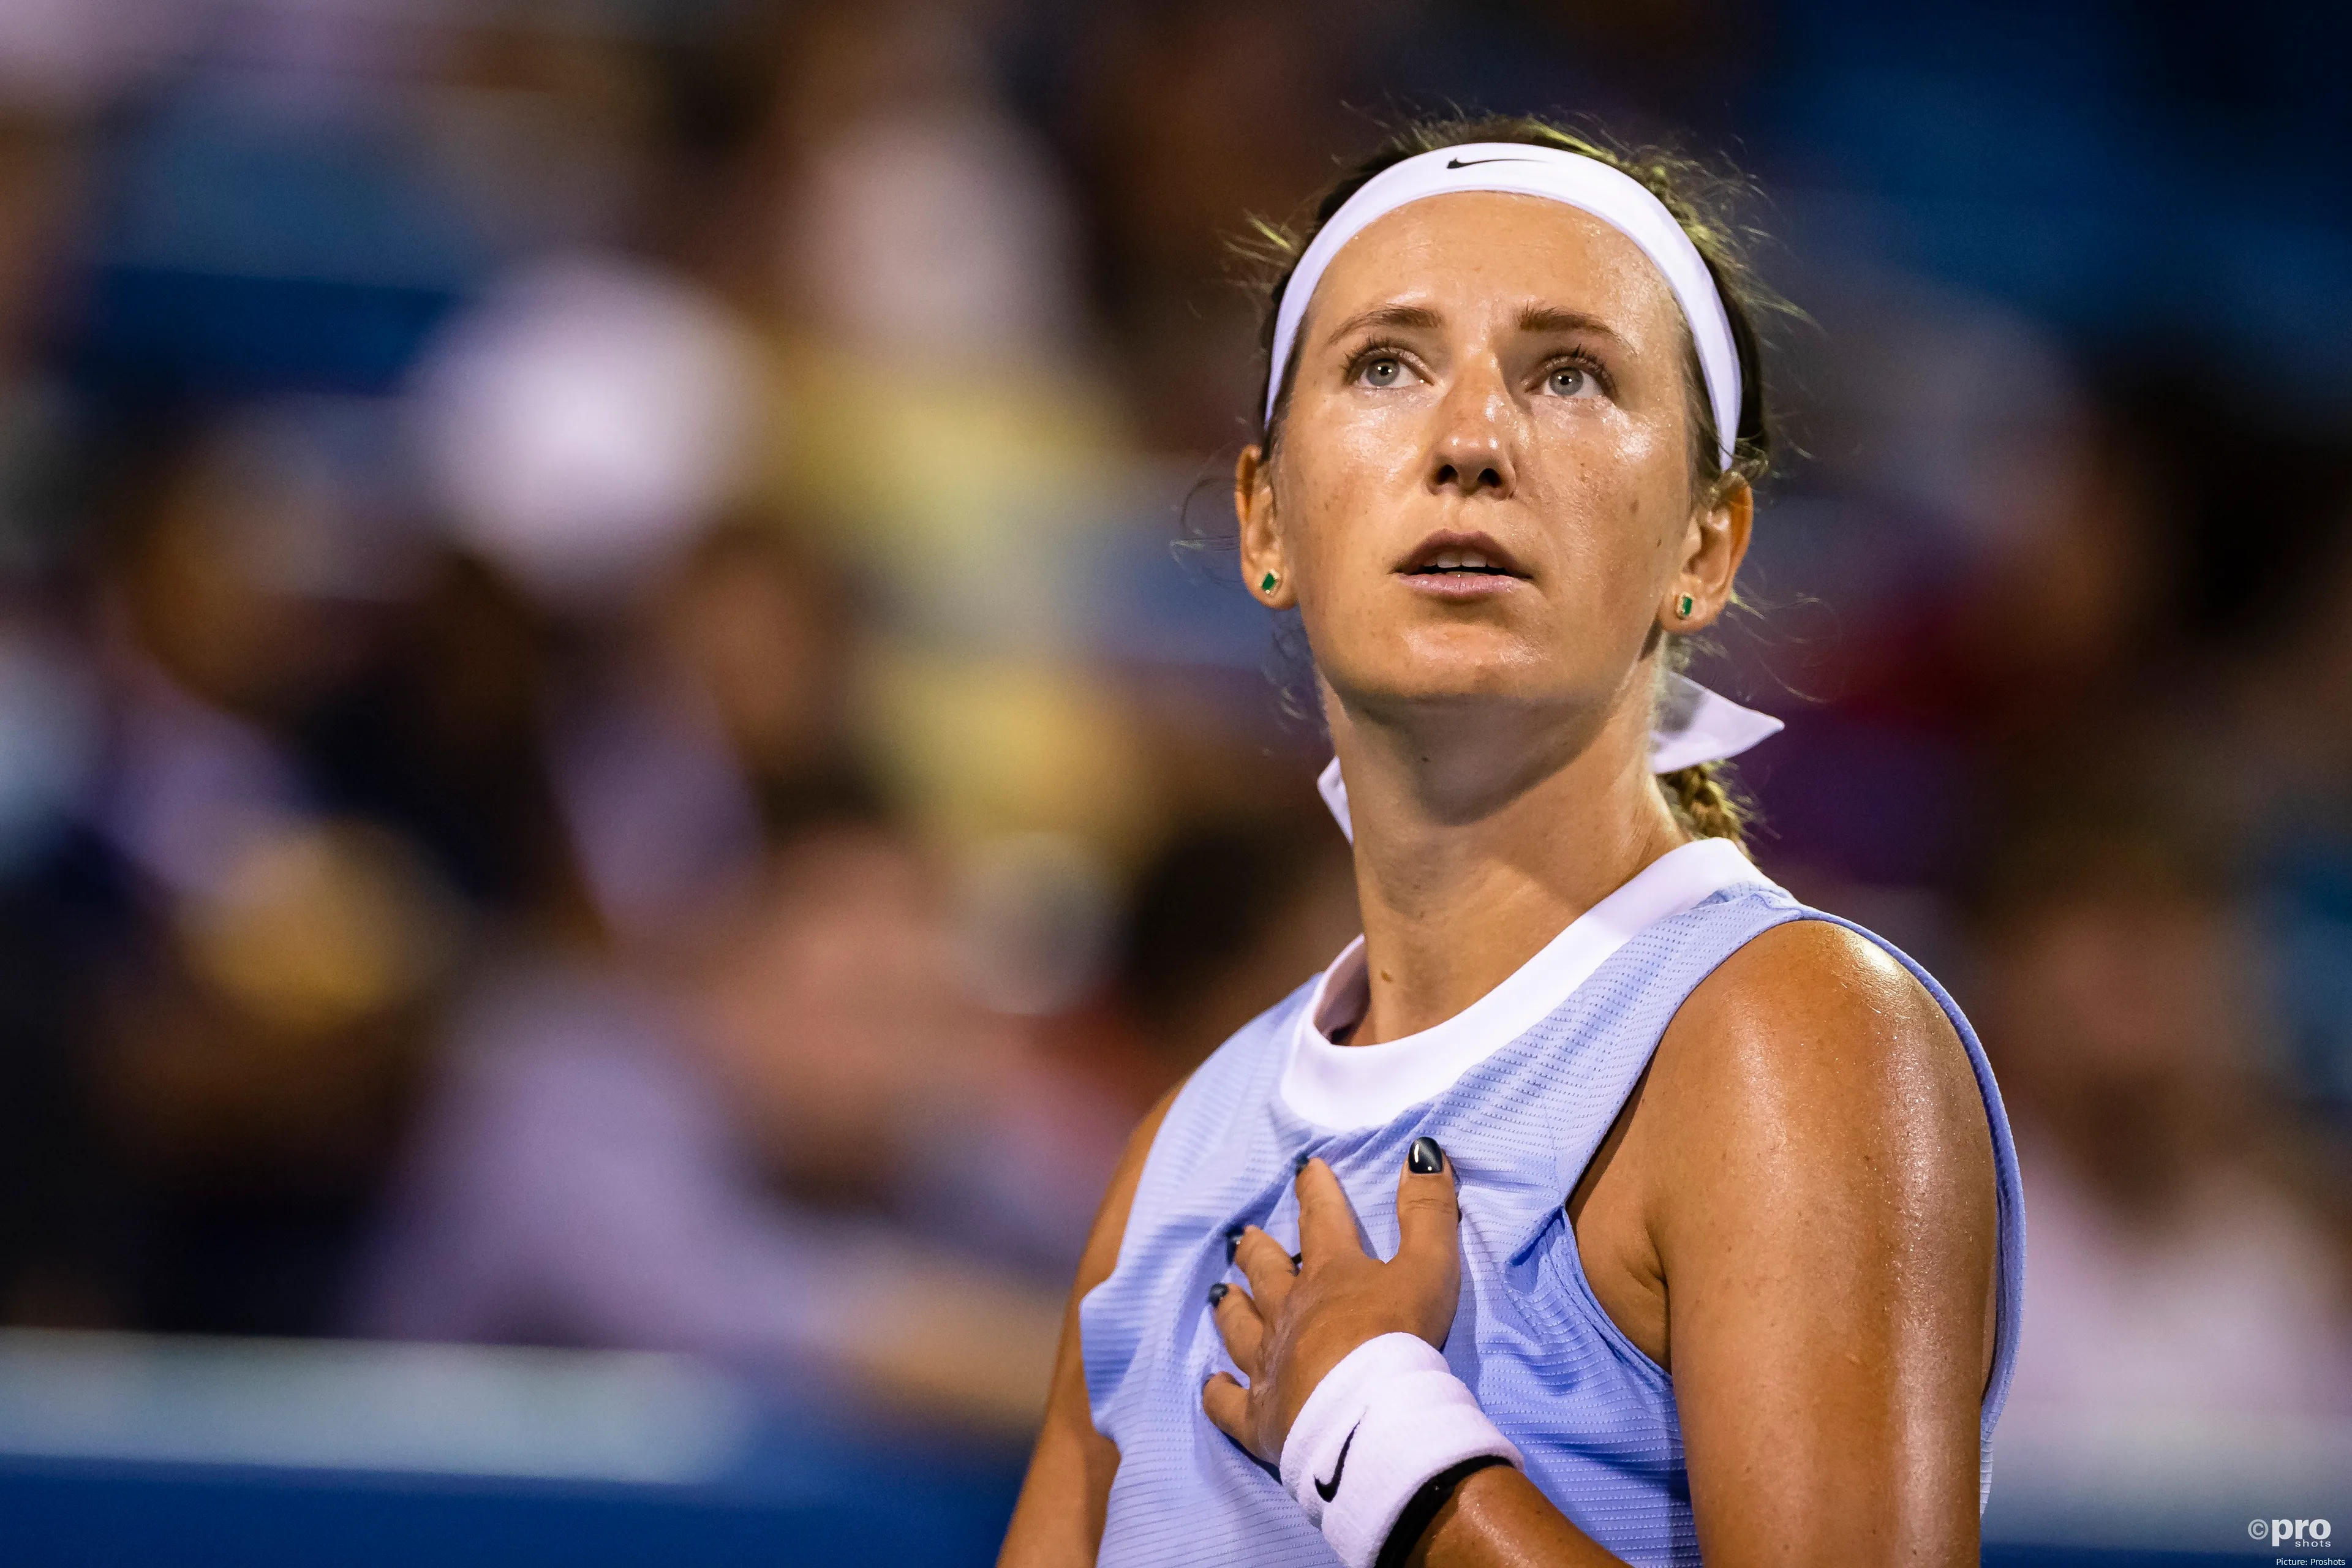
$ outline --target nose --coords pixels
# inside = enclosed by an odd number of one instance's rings
[[[1431,449],[1427,482],[1433,492],[1450,491],[1467,499],[1486,493],[1497,499],[1509,497],[1516,485],[1516,407],[1500,380],[1473,375],[1458,381],[1440,405],[1438,429]]]

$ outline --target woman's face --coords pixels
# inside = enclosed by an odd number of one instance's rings
[[[1265,602],[1299,607],[1320,674],[1345,715],[1402,720],[1413,708],[1483,700],[1601,722],[1651,672],[1643,656],[1654,626],[1694,630],[1712,621],[1727,597],[1749,524],[1745,486],[1720,499],[1694,493],[1683,319],[1664,279],[1633,242],[1596,218],[1553,200],[1502,194],[1458,193],[1415,202],[1382,216],[1342,249],[1322,279],[1302,324],[1296,377],[1273,463],[1251,447],[1236,470],[1245,580]]]

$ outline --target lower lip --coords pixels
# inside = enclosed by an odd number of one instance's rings
[[[1501,574],[1445,573],[1398,574],[1402,581],[1416,592],[1431,597],[1450,600],[1478,600],[1500,595],[1519,586],[1523,579]]]

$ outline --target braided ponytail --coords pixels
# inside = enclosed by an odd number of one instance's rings
[[[1717,772],[1725,764],[1706,763],[1657,775],[1659,787],[1678,823],[1696,837],[1726,838],[1745,847],[1745,828],[1751,815],[1746,803]]]

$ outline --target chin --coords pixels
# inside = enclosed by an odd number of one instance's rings
[[[1454,702],[1468,705],[1483,703],[1546,704],[1560,700],[1570,681],[1524,638],[1486,627],[1454,626],[1412,632],[1378,657],[1350,668],[1331,683],[1349,705],[1370,710],[1420,708]]]

